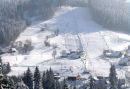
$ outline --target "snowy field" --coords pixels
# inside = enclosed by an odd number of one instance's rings
[[[8,75],[18,75],[22,74],[29,66],[33,71],[35,67],[35,66],[39,66],[40,70],[43,71],[50,68],[50,67],[63,76],[77,75],[80,74],[83,76],[86,76],[82,73],[85,69],[85,65],[88,71],[90,71],[92,75],[97,76],[95,75],[108,76],[109,72],[110,64],[113,63],[118,63],[119,59],[110,59],[112,60],[102,58],[101,56],[103,52],[103,50],[107,49],[111,49],[117,51],[121,51],[126,49],[130,43],[130,36],[126,34],[117,33],[115,32],[109,31],[96,23],[92,20],[91,16],[88,9],[84,8],[74,7],[62,7],[62,8],[58,10],[53,18],[47,21],[41,22],[39,23],[29,27],[22,33],[21,34],[16,41],[24,41],[28,39],[32,41],[34,48],[28,55],[21,55],[17,53],[13,55],[8,55],[10,54],[3,55],[4,62],[10,62],[12,67],[12,72]],[[63,50],[76,50],[80,48],[82,48],[86,56],[82,57],[86,59],[86,65],[83,64],[82,59],[74,59],[60,58],[60,52]],[[46,36],[53,34],[55,30],[59,29],[60,34],[57,36],[49,38],[49,42],[53,45],[57,45],[56,52],[57,50],[57,55],[55,61],[52,56],[53,48],[51,47],[46,47],[45,48],[44,43]],[[119,69],[117,69],[117,71],[120,76],[118,77],[123,77],[124,69]],[[47,27],[45,31],[41,31],[41,27],[45,27],[43,26],[47,25]]]

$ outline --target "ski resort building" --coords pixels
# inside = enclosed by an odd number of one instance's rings
[[[110,58],[120,58],[122,55],[123,54],[119,51],[108,50],[104,50],[103,53],[104,56]]]

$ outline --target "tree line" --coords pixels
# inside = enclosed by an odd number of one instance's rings
[[[34,73],[34,74],[31,72],[29,68],[27,70],[24,74],[22,78],[23,82],[27,85],[29,89],[63,89],[62,86],[61,86],[59,81],[55,79],[54,73],[52,69],[51,68],[48,70],[43,72],[42,76],[41,73],[42,72],[40,72],[38,67],[36,67]]]
[[[37,66],[34,71],[35,72],[31,72],[30,68],[27,69],[25,73],[21,76],[10,76],[10,77],[8,76],[4,77],[4,76],[0,74],[0,86],[6,87],[8,89],[127,89],[130,87],[128,86],[124,86],[126,85],[126,81],[122,81],[122,79],[119,79],[117,76],[115,65],[111,65],[110,72],[108,78],[105,78],[101,76],[100,75],[100,79],[98,75],[97,78],[99,79],[95,79],[91,74],[87,79],[87,81],[88,82],[84,83],[84,85],[80,83],[81,84],[80,87],[75,86],[70,88],[70,85],[67,79],[68,78],[56,78],[56,76],[54,72],[51,68],[48,70],[41,72]],[[74,83],[76,82],[74,81],[70,81]]]
[[[43,72],[41,76],[41,72],[40,72],[38,67],[36,67],[34,73],[31,72],[29,68],[27,70],[22,77],[23,81],[24,81],[25,85],[27,85],[29,89],[72,89],[68,86],[70,85],[65,81],[69,81],[66,79],[61,79],[60,82],[57,78],[56,80],[53,70],[51,68],[48,70]],[[125,86],[126,82],[127,81],[122,81],[122,79],[119,79],[117,76],[115,65],[111,65],[110,70],[109,76],[108,78],[104,78],[101,76],[99,77],[102,77],[97,80],[93,79],[95,78],[90,75],[87,79],[88,82],[87,83],[86,82],[84,86],[83,87],[82,83],[80,88],[78,88],[75,86],[74,85],[73,89],[127,89],[128,87],[129,86]]]

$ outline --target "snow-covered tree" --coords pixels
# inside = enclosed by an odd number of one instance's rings
[[[59,29],[58,29],[54,31],[55,36],[58,36],[59,34]]]
[[[7,75],[10,71],[11,73],[11,67],[9,62],[8,61],[6,68],[7,70]]]
[[[15,87],[15,89],[29,89],[24,83],[24,82],[20,79],[17,83]],[[9,89],[10,89],[10,88],[9,87]]]
[[[48,40],[48,36],[47,36],[44,41],[44,45],[47,47],[50,47],[51,45],[49,41]]]
[[[56,49],[55,48],[52,53],[52,57],[54,58],[55,61],[57,53]]]
[[[54,74],[51,68],[49,69],[51,70],[46,70],[48,71],[43,72],[42,81],[42,85],[44,89],[61,89],[61,88],[60,84],[58,80],[54,78]]]
[[[54,78],[54,74],[51,68],[49,69],[51,70],[47,70],[47,71],[43,73],[42,82],[43,88],[46,89],[61,89],[59,88],[55,88],[59,86],[56,86],[55,79]]]
[[[63,89],[69,89],[68,84],[67,84],[65,79],[64,78],[63,85]]]
[[[32,43],[31,40],[26,40],[24,44],[23,51],[24,49],[24,53],[27,53],[33,49]]]
[[[23,82],[27,85],[29,89],[33,89],[33,76],[30,70],[30,69],[29,67],[23,77]]]
[[[42,87],[45,89],[46,85],[47,76],[46,78],[46,72],[43,72],[42,79]]]
[[[41,75],[38,67],[35,68],[34,77],[34,89],[42,89],[41,82]]]
[[[109,78],[110,84],[110,89],[118,89],[118,79],[116,75],[117,75],[115,67],[115,65],[111,65],[109,77],[110,79]]]
[[[90,77],[89,80],[90,78],[89,85],[89,89],[95,89],[95,85],[94,80],[91,75]]]
[[[7,64],[3,63],[1,57],[0,58],[0,72],[4,74],[9,74],[7,73],[11,72],[11,67],[9,61]]]

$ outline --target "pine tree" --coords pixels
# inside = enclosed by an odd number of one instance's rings
[[[4,64],[3,63],[1,57],[0,58],[0,69],[1,67],[0,72],[4,74],[8,74],[11,70],[11,68],[10,63]]]
[[[61,89],[60,83],[59,83],[58,79],[56,79],[54,78],[54,74],[51,68],[49,69],[51,70],[47,70],[46,72],[43,72],[42,81],[42,87],[45,89]]]
[[[25,85],[23,81],[20,79],[17,83],[15,87],[15,89],[29,89],[27,85]],[[9,87],[9,89],[10,89],[10,88]]]
[[[40,89],[41,87],[41,77],[40,72],[38,67],[35,68],[34,77],[34,89]]]
[[[64,78],[63,85],[63,89],[69,89],[68,85],[67,84],[65,79]]]
[[[10,79],[8,79],[10,78],[2,74],[0,74],[0,89],[14,89],[14,84],[12,80]]]
[[[55,89],[61,89],[60,82],[57,80],[55,80]]]
[[[118,84],[118,80],[116,76],[117,74],[116,73],[115,66],[113,65],[111,65],[109,77],[110,79],[109,78],[110,84],[110,89],[119,89],[117,88]]]
[[[7,72],[8,74],[11,70],[11,67],[9,62],[7,65]]]
[[[29,68],[28,68],[25,74],[24,75],[23,79],[24,83],[28,86],[29,89],[33,89],[33,76]]]
[[[72,88],[75,89],[76,89],[76,87]]]
[[[56,49],[55,48],[52,53],[52,57],[54,58],[55,61],[57,53]]]
[[[64,84],[63,89],[69,89],[67,84]]]
[[[122,83],[120,78],[118,81],[118,89],[122,89]]]
[[[94,78],[93,80],[92,76],[90,76],[90,80],[89,89],[94,89],[95,85],[94,84]]]
[[[54,31],[55,36],[58,36],[59,34],[59,29],[58,29]]]
[[[45,89],[54,89],[55,87],[55,85],[54,74],[51,68],[50,69],[50,70],[46,72],[47,80],[46,81],[46,85],[47,85]]]
[[[98,82],[98,88],[101,89],[109,89],[107,87],[107,83],[105,78],[103,79],[99,79]]]
[[[46,76],[46,72],[43,72],[42,79],[42,87],[45,89],[47,88],[45,88],[46,86],[46,80],[47,80]]]

